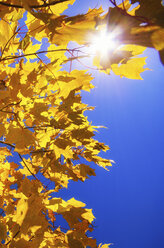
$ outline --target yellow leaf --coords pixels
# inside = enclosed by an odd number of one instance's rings
[[[111,65],[112,70],[116,75],[120,75],[120,77],[125,77],[131,79],[142,79],[142,76],[141,78],[140,73],[146,70],[148,70],[146,67],[144,70],[143,66],[147,63],[145,62],[146,58],[145,57],[143,58],[134,58],[130,60],[128,60],[126,64],[121,64],[120,66],[116,64]]]
[[[83,218],[89,221],[89,223],[92,223],[95,218],[92,212],[92,209],[85,209],[86,212],[81,215]]]
[[[135,15],[135,12],[138,8],[139,10],[140,5],[137,6],[133,8],[133,6],[129,0],[123,0],[125,1],[121,1],[123,2],[117,6],[120,8],[121,8],[131,15]],[[129,10],[130,8],[131,10]],[[132,6],[132,9],[131,8]]]
[[[85,207],[86,204],[82,202],[78,201],[74,198],[72,198],[66,202],[68,203],[66,204],[73,206],[74,207],[78,207],[76,208],[81,207]]]
[[[42,41],[42,38],[46,36],[44,28],[45,25],[44,24],[41,20],[37,19],[29,12],[27,14],[27,18],[26,22],[25,22],[30,31],[30,34],[28,34],[36,38],[38,41]]]
[[[99,72],[103,72],[107,74],[110,74],[111,69],[109,68],[103,68],[103,66],[101,64],[101,60],[100,56],[95,56],[93,59],[93,65],[96,66],[99,71]]]
[[[68,7],[69,3],[71,5],[73,5],[76,0],[68,0],[68,1],[56,4],[57,5],[53,5],[50,7],[52,11],[55,15],[59,15],[65,11]],[[51,0],[50,2],[54,1],[55,0]]]
[[[30,6],[29,5],[30,3],[29,2],[31,1],[27,0],[22,0],[22,5],[27,11],[31,12]]]
[[[24,157],[23,161],[20,162],[23,167],[23,169],[19,169],[19,170],[23,175],[27,176],[31,176],[31,173],[36,174],[36,171],[30,159],[31,158],[25,159]],[[28,186],[30,186],[30,185],[29,181],[28,183],[23,184],[22,192],[26,195],[28,190]],[[27,166],[24,165],[26,164]],[[25,181],[26,183],[26,180]]]
[[[151,36],[151,40],[153,45],[155,48],[156,49],[159,51],[163,49],[164,49],[164,28],[160,28],[160,29],[154,32],[153,33]]]
[[[40,114],[48,110],[48,108],[47,104],[43,103],[42,100],[39,100],[39,102],[35,102],[33,108],[31,108],[30,112],[34,117],[36,123],[39,121],[45,121],[48,119]]]
[[[54,198],[50,200],[44,200],[44,202],[46,206],[46,208],[47,208],[55,212],[57,212],[59,207],[59,203],[60,204],[64,201],[60,198]]]
[[[10,96],[10,92],[6,90],[7,91],[1,90],[0,91],[0,100],[4,100],[5,98],[9,98]]]
[[[0,124],[0,137],[4,135],[5,134],[6,130],[3,124]]]
[[[23,10],[21,9],[14,9],[11,14],[11,21],[14,22],[15,22],[22,18],[23,14]]]
[[[35,139],[33,133],[27,129],[25,129],[17,128],[12,125],[10,125],[8,134],[7,134],[6,138],[6,142],[10,143],[11,144],[15,143],[15,147],[17,151],[22,152],[29,146],[35,144]]]
[[[16,212],[14,216],[13,217],[13,221],[19,224],[20,225],[22,224],[27,212],[28,208],[28,202],[26,198],[24,197],[25,198],[21,198],[18,202]]]
[[[0,241],[3,240],[5,240],[7,236],[7,229],[5,224],[0,221]]]
[[[32,231],[30,232],[34,233],[41,228],[41,226],[33,225],[35,226],[31,226],[28,231]]]
[[[41,46],[41,44],[37,44],[33,45],[31,41],[29,45],[28,44],[26,49],[26,47],[24,47],[25,51],[25,54],[33,54],[35,55],[30,55],[29,59],[30,58],[31,59],[32,58],[36,58],[38,57],[34,54],[37,53],[38,49],[39,50]]]
[[[1,19],[0,22],[0,48],[2,45],[3,49],[4,47],[9,40],[12,35],[12,30],[10,24],[8,22]]]
[[[83,44],[88,42],[88,34],[95,31],[96,19],[101,14],[103,13],[103,9],[101,8],[97,9],[93,9],[91,10],[89,9],[88,13],[84,15],[79,15],[65,19],[61,25],[55,30],[54,29],[52,30],[51,28],[52,34],[51,39],[52,43],[54,43],[58,45],[68,44],[70,41],[74,41],[78,43],[79,44]]]
[[[113,244],[109,243],[111,244],[104,244],[103,246],[101,242],[98,247],[99,248],[110,248],[108,247]]]
[[[37,132],[36,138],[37,138],[39,146],[46,148],[48,142],[50,142],[52,136],[55,135],[55,137],[58,133],[59,132],[52,127],[48,127],[47,129],[43,130],[39,130],[39,132]]]
[[[127,51],[131,51],[133,56],[135,56],[141,54],[145,51],[146,47],[141,46],[137,45],[129,44],[131,45],[126,45],[120,46],[122,47],[118,49],[120,50]]]
[[[70,147],[68,146],[65,148],[64,149],[59,147],[60,146],[58,146],[54,144],[52,144],[51,147],[51,149],[54,149],[55,155],[57,159],[61,157],[62,154],[66,159],[69,158],[71,159],[73,157],[73,153]]]

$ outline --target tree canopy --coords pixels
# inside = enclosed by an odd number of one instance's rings
[[[89,91],[94,87],[91,82],[93,78],[92,74],[87,70],[72,70],[72,61],[87,57],[93,59],[93,68],[109,75],[112,70],[116,75],[133,79],[142,79],[140,74],[145,70],[145,57],[140,56],[148,46],[158,51],[161,61],[164,65],[164,8],[160,0],[155,1],[151,0],[126,0],[119,4],[114,0],[110,0],[110,6],[107,14],[102,7],[89,9],[87,13],[74,16],[68,16],[63,13],[75,0],[8,0],[0,2],[0,121],[0,237],[1,247],[18,248],[46,248],[50,247],[75,248],[89,247],[108,248],[110,244],[97,244],[96,239],[89,236],[94,227],[93,222],[95,218],[91,209],[86,208],[84,203],[73,198],[66,201],[62,198],[54,197],[54,193],[63,188],[67,188],[70,180],[83,182],[91,176],[95,176],[95,170],[90,165],[91,161],[107,170],[112,165],[113,161],[102,157],[99,153],[108,151],[109,147],[95,138],[95,133],[99,127],[93,125],[88,121],[85,111],[94,109],[81,101],[81,90]],[[97,37],[103,30],[114,37],[116,42],[104,58],[100,51],[90,52],[93,37]],[[56,221],[60,215],[68,222],[69,228],[65,228]],[[71,41],[76,42],[74,47],[70,46]]]

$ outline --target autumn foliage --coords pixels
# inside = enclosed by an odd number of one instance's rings
[[[71,65],[72,61],[90,56],[88,48],[90,44],[88,37],[96,35],[105,27],[111,33],[116,31],[115,38],[118,42],[116,47],[111,52],[105,61],[99,53],[95,54],[93,60],[93,67],[103,72],[110,74],[111,69],[116,75],[133,79],[141,79],[140,73],[144,71],[145,58],[137,55],[142,54],[146,47],[152,47],[158,50],[162,64],[164,61],[164,8],[159,0],[155,1],[148,0],[132,1],[125,0],[121,5],[117,5],[116,0],[110,1],[112,5],[106,15],[102,8],[88,10],[88,13],[74,16],[67,16],[62,13],[76,0],[50,0],[46,1],[38,0],[8,0],[0,2],[0,134],[0,238],[1,242],[0,247],[21,248],[46,248],[51,247],[72,248],[93,247],[106,248],[110,245],[97,244],[95,239],[91,237],[94,217],[91,209],[85,208],[85,204],[72,198],[66,202],[61,198],[55,198],[53,193],[68,187],[69,180],[80,181],[84,182],[89,176],[95,176],[95,171],[90,165],[90,161],[106,169],[112,165],[112,161],[99,156],[100,151],[107,151],[109,147],[95,139],[95,133],[98,127],[92,125],[87,119],[85,111],[94,109],[81,102],[81,90],[89,91],[94,87],[91,82],[94,77],[86,70],[72,70]],[[56,223],[57,216],[62,216],[68,224],[69,230]],[[70,49],[69,41],[75,41],[78,45]],[[140,4],[133,6],[132,4],[137,2]],[[55,185],[49,188],[49,183]]]

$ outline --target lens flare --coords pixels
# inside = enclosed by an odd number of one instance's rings
[[[96,36],[93,36],[90,40],[90,50],[91,54],[96,55],[98,55],[104,59],[106,59],[109,55],[110,51],[112,51],[117,47],[118,43],[116,40],[116,36],[114,32],[110,32],[110,33],[105,30],[100,30],[102,31],[98,32]]]

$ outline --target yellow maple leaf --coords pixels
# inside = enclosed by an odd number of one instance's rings
[[[85,219],[89,221],[89,223],[92,223],[95,218],[92,212],[92,209],[85,209],[85,214],[84,212],[81,216]]]
[[[74,41],[78,43],[79,44],[83,44],[88,42],[88,34],[95,31],[96,19],[101,14],[103,13],[103,9],[101,8],[97,9],[89,9],[87,14],[83,15],[79,15],[72,17],[64,19],[62,25],[59,26],[55,29],[57,30],[51,29],[50,29],[52,33],[51,38],[52,43],[54,43],[58,45],[68,44],[70,41]]]
[[[131,51],[132,52],[132,56],[140,55],[141,54],[145,51],[146,47],[137,45],[130,44],[128,45],[124,45],[119,48],[118,47],[119,51]]]
[[[69,3],[71,5],[73,5],[76,0],[69,0],[67,1],[59,3],[61,2],[57,3],[59,4],[54,5],[53,4],[50,8],[55,15],[59,15],[65,11],[68,7]]]
[[[0,137],[6,133],[6,130],[3,124],[0,124]]]
[[[71,199],[67,201],[68,207],[70,205],[74,207],[85,207],[86,204],[82,202],[78,201],[74,198],[71,198]]]
[[[151,39],[152,43],[156,50],[157,49],[159,51],[164,49],[164,28],[159,28],[158,30],[154,31],[152,35],[151,34]]]
[[[8,133],[6,136],[6,142],[10,143],[11,144],[15,143],[15,147],[16,151],[23,152],[25,151],[28,146],[36,144],[35,143],[35,138],[32,132],[27,129],[23,129],[16,127],[15,127],[12,125],[10,125]]]
[[[7,236],[7,229],[5,223],[4,223],[0,221],[0,241],[5,240]]]
[[[14,216],[13,217],[13,221],[19,224],[20,225],[22,224],[27,212],[28,208],[28,202],[26,197],[24,195],[24,198],[21,198],[18,202],[16,212]]]
[[[112,243],[106,244],[104,244],[100,243],[98,247],[99,248],[109,248],[110,245],[112,245]]]
[[[20,162],[20,164],[24,167],[20,169],[19,168],[19,172],[22,172],[20,173],[26,176],[31,176],[31,173],[36,174],[36,171],[29,157],[29,159],[25,159],[24,157],[23,161]],[[19,153],[21,151],[19,150],[18,150]],[[28,183],[26,186],[28,187]],[[15,150],[17,151],[17,149]],[[26,163],[26,167],[25,165]]]
[[[51,138],[51,136],[55,135],[55,137],[58,133],[59,132],[52,127],[49,127],[44,130],[40,130],[37,132],[36,137],[38,141],[39,146],[46,148],[48,142],[50,142]]]
[[[120,75],[120,77],[125,77],[131,79],[142,79],[142,76],[141,78],[140,73],[146,70],[148,70],[148,68],[144,68],[142,67],[146,64],[145,59],[146,61],[146,57],[142,57],[144,58],[134,58],[130,60],[128,60],[126,64],[116,65],[118,64],[112,64],[111,66],[112,70],[116,75]]]
[[[5,45],[6,45],[13,33],[10,25],[7,21],[1,20],[0,21],[0,47],[3,47],[3,49]]]

